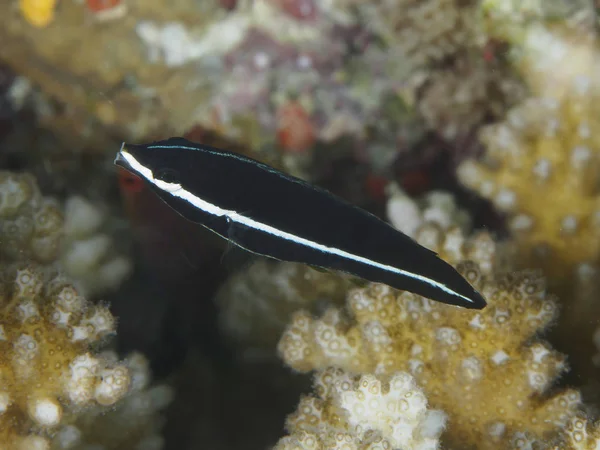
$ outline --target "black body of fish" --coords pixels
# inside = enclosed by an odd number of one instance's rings
[[[153,178],[180,184],[181,188],[207,203],[235,213],[227,215],[216,215],[151,183],[152,189],[172,208],[186,219],[202,225],[248,251],[280,260],[293,261],[349,273],[373,282],[380,282],[395,288],[412,292],[440,302],[477,309],[487,306],[485,300],[455,269],[432,252],[377,217],[317,187],[276,170],[269,166],[238,154],[190,142],[182,138],[172,138],[167,140],[145,145],[124,145],[114,163],[146,178],[123,157],[124,151],[152,173]],[[319,244],[318,248],[239,222],[236,218],[242,217],[307,241]],[[401,274],[372,265],[368,260],[406,272]],[[341,256],[330,249],[340,250],[351,257]]]

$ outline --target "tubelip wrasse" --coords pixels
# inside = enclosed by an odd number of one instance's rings
[[[191,142],[182,138],[172,138],[167,140],[141,145],[123,144],[115,159],[115,164],[142,178],[161,199],[174,210],[189,221],[200,224],[232,243],[250,252],[276,259],[303,263],[322,268],[342,271],[370,281],[383,283],[397,289],[409,291],[440,302],[479,310],[487,305],[485,300],[452,266],[384,221],[324,190],[248,157],[231,152]]]

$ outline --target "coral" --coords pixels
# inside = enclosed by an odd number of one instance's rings
[[[459,168],[458,175],[462,182],[493,202],[496,207],[508,216],[509,226],[518,248],[518,263],[523,267],[542,267],[552,280],[560,282],[572,278],[575,266],[580,263],[597,261],[600,249],[600,232],[597,218],[600,212],[596,179],[599,173],[598,114],[597,100],[600,93],[596,64],[599,59],[578,58],[576,50],[572,55],[566,42],[559,42],[564,48],[556,48],[569,54],[569,64],[557,64],[561,69],[554,70],[545,81],[540,78],[537,87],[549,96],[530,98],[510,111],[505,121],[483,128],[480,137],[487,151],[481,162],[467,161]]]
[[[581,105],[580,109],[572,112],[576,117],[583,118],[586,113],[592,112],[587,105],[592,96],[597,96],[600,88],[597,79],[600,68],[599,56],[600,51],[597,33],[593,30],[588,30],[584,27],[572,29],[564,25],[550,25],[534,24],[524,29],[523,38],[513,46],[511,61],[525,81],[533,96],[542,97],[550,97],[559,101],[572,102],[576,105]],[[569,59],[569,64],[564,64],[565,58]],[[582,96],[588,94],[588,99]]]
[[[566,306],[554,334],[557,346],[568,353],[579,382],[587,383],[597,378],[597,373],[590,364],[594,326],[587,318],[598,316],[597,287],[593,273],[597,273],[600,254],[600,191],[597,184],[600,171],[599,101],[600,97],[600,50],[597,35],[584,28],[572,29],[563,24],[549,25],[535,22],[521,30],[519,39],[515,39],[512,61],[528,84],[532,96],[510,111],[505,120],[482,129],[479,137],[486,149],[480,161],[466,161],[458,168],[458,177],[463,184],[492,201],[496,208],[505,214],[511,235],[512,262],[515,267],[543,269],[555,291]]]
[[[160,450],[163,446],[163,438],[159,432],[164,420],[159,413],[171,402],[173,394],[172,389],[166,385],[149,386],[150,376],[147,359],[142,355],[135,353],[126,357],[122,364],[129,369],[131,377],[131,386],[126,395],[116,404],[110,407],[89,408],[72,415],[63,421],[64,425],[58,428],[52,440],[52,448],[75,450],[82,450],[93,448],[98,450],[141,449]],[[116,361],[117,357],[113,352],[103,352],[102,357],[109,361]]]
[[[564,430],[564,441],[555,446],[549,446],[547,447],[553,450],[589,450],[597,448],[600,446],[600,424],[597,422],[592,422],[583,415],[578,413],[578,415],[570,419]]]
[[[20,10],[27,22],[36,27],[44,27],[49,25],[53,21],[56,5],[58,0],[19,0]]]
[[[46,280],[44,272],[30,266],[10,268],[5,266],[2,270],[2,281],[0,293],[0,371],[2,407],[0,411],[0,442],[15,449],[29,441],[35,441],[40,448],[48,448],[48,438],[65,417],[77,411],[97,405],[113,405],[127,393],[132,378],[127,367],[93,353],[91,346],[115,331],[115,320],[106,306],[93,306],[82,297],[73,286],[59,277]]]
[[[467,211],[459,208],[451,194],[441,191],[432,191],[420,199],[414,200],[409,197],[396,185],[392,184],[388,188],[387,216],[393,226],[414,239],[420,244],[436,252],[442,258],[454,264],[467,260],[476,262],[480,270],[487,275],[510,270],[513,256],[512,247],[497,244],[488,232],[476,232],[466,239],[465,234],[470,227],[470,218]]]
[[[429,0],[425,1],[403,0],[360,2],[353,0],[338,0],[339,8],[355,12],[360,24],[383,40],[386,58],[397,62],[394,68],[388,63],[386,74],[400,85],[399,91],[408,106],[418,112],[426,127],[453,144],[453,162],[459,162],[474,151],[473,147],[465,144],[480,125],[503,115],[507,108],[514,104],[523,91],[522,83],[501,58],[486,57],[486,36],[480,32],[480,2],[453,0]]]
[[[434,251],[443,259],[455,265],[463,261],[470,261],[476,263],[479,271],[486,276],[506,272],[512,268],[506,260],[505,251],[502,245],[497,244],[489,233],[480,231],[466,238],[459,227],[450,227],[445,231],[434,223],[426,223],[415,232],[414,239],[420,244]]]
[[[400,50],[412,60],[421,65],[440,61],[456,53],[465,47],[474,46],[477,35],[476,25],[477,2],[470,0],[465,1],[455,0],[428,0],[424,1],[414,0],[380,0],[368,2],[363,2],[355,0],[344,0],[348,7],[355,7],[373,33],[380,35],[389,47]]]
[[[486,60],[481,54],[475,55],[462,54],[454,60],[450,66],[441,68],[432,72],[421,89],[416,106],[430,128],[437,131],[444,139],[451,141],[467,137],[482,124],[501,117],[509,107],[514,105],[517,99],[521,99],[524,92],[522,84],[505,64],[494,59]],[[461,153],[456,151],[455,159],[460,159]]]
[[[27,174],[19,175],[8,172],[0,172],[0,234],[0,239],[2,246],[0,250],[2,257],[14,260],[31,260],[43,263],[49,263],[55,260],[59,255],[62,232],[63,217],[57,202],[51,199],[42,198],[34,178]]]
[[[56,26],[44,29],[39,39],[29,39],[29,29],[12,12],[6,2],[0,2],[0,39],[5,43],[0,50],[0,58],[52,100],[70,107],[53,109],[43,117],[43,124],[62,131],[62,136],[72,142],[84,143],[98,151],[106,151],[99,137],[106,138],[104,131],[127,140],[141,140],[170,135],[182,135],[199,124],[264,153],[273,153],[281,149],[276,137],[281,107],[298,100],[308,112],[312,128],[301,148],[315,140],[329,143],[343,136],[364,137],[367,131],[389,120],[397,131],[384,139],[383,145],[391,154],[397,151],[397,138],[411,142],[422,135],[422,128],[413,126],[416,117],[411,107],[387,111],[381,103],[388,97],[403,102],[399,93],[414,66],[399,55],[391,56],[363,26],[344,19],[332,2],[316,2],[314,12],[297,17],[309,1],[240,0],[229,12],[216,0],[178,0],[167,8],[162,2],[127,1],[127,17],[100,27],[85,4],[62,8]],[[354,146],[339,147],[351,154]],[[120,43],[118,52],[113,51],[116,40]]]
[[[528,271],[499,274],[489,265],[481,269],[476,263],[465,261],[457,264],[457,268],[487,299],[488,307],[476,312],[437,303],[407,292],[397,291],[381,284],[371,284],[366,288],[349,291],[346,301],[349,317],[340,308],[329,308],[319,320],[304,312],[295,313],[277,348],[285,362],[296,370],[304,371],[332,366],[359,373],[390,374],[401,369],[410,372],[422,387],[431,405],[448,413],[450,427],[444,438],[452,448],[505,448],[521,433],[526,433],[538,442],[556,435],[561,426],[565,425],[581,401],[578,391],[566,390],[554,395],[549,392],[551,385],[566,368],[564,357],[535,337],[555,318],[557,311],[555,299],[545,293],[544,280],[539,273]],[[444,257],[453,263],[463,258],[464,252],[448,251]],[[454,249],[451,238],[438,247]],[[483,261],[489,260],[489,250],[486,256],[474,257]]]
[[[51,266],[56,266],[70,275],[85,294],[96,294],[118,286],[130,272],[131,266],[128,259],[115,253],[112,243],[112,238],[101,231],[106,215],[84,198],[73,197],[67,201],[64,209],[57,200],[43,197],[40,192],[35,179],[31,175],[6,172],[0,172],[0,257],[8,261],[32,261]]]
[[[403,372],[399,372],[379,377],[372,374],[354,376],[339,369],[327,369],[315,375],[316,396],[306,396],[302,398],[296,411],[287,418],[287,429],[290,434],[279,441],[273,450],[326,449],[336,448],[357,449],[408,449],[431,450],[438,448],[439,437],[445,427],[446,417],[443,411],[427,409],[427,399],[410,374]]]
[[[66,201],[65,208],[64,236],[60,260],[61,266],[79,284],[86,295],[93,295],[119,287],[131,272],[132,268],[130,259],[115,252],[113,240],[103,229],[106,219],[106,212],[102,211],[100,207],[79,196],[73,196]]]
[[[247,349],[252,349],[255,355],[261,353],[268,355],[272,354],[281,335],[293,312],[302,309],[318,310],[323,307],[322,302],[342,304],[346,290],[352,284],[346,275],[318,271],[302,264],[259,259],[246,269],[231,276],[216,294],[215,300],[220,309],[220,327],[231,338]]]
[[[175,22],[161,25],[151,22],[142,22],[136,26],[136,30],[139,36],[151,52],[152,60],[163,58],[168,66],[179,66],[193,60],[197,60],[209,54],[215,55],[224,55],[242,43],[247,36],[250,30],[257,29],[263,30],[269,36],[282,42],[295,42],[316,41],[332,24],[320,19],[317,24],[312,23],[306,24],[299,22],[280,13],[281,9],[270,0],[256,0],[251,2],[242,0],[233,13],[227,14],[217,14],[217,20],[208,26],[200,34],[189,33],[185,26]]]
[[[386,188],[388,197],[386,212],[388,219],[393,226],[405,234],[414,238],[420,227],[425,223],[436,224],[443,230],[447,230],[453,227],[458,227],[463,230],[467,230],[470,225],[470,218],[468,212],[458,207],[452,194],[441,191],[434,191],[427,194],[421,199],[415,200],[410,197],[396,184],[391,184]]]
[[[504,40],[513,44],[521,44],[530,30],[532,25],[539,25],[545,23],[559,23],[563,26],[567,26],[573,31],[579,31],[583,29],[592,30],[595,22],[594,2],[589,0],[483,0],[480,5],[482,20],[485,30],[492,38]]]

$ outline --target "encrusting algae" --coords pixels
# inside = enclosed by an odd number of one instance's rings
[[[566,370],[565,358],[536,337],[555,318],[557,311],[555,299],[545,293],[544,279],[537,273],[529,271],[494,275],[489,252],[482,259],[482,268],[474,261],[462,261],[460,246],[450,245],[454,251],[445,255],[488,300],[488,306],[479,313],[439,304],[407,292],[395,291],[385,285],[371,284],[366,288],[349,291],[347,301],[348,316],[343,309],[331,308],[318,320],[303,312],[296,313],[279,343],[279,351],[285,362],[296,370],[305,371],[334,366],[356,373],[390,374],[398,370],[410,372],[422,387],[432,406],[443,409],[448,415],[450,425],[442,439],[452,448],[503,449],[518,445],[519,439],[537,443],[555,437],[581,404],[578,391],[567,390],[551,395],[549,389],[558,376]],[[443,243],[433,250],[445,248]]]

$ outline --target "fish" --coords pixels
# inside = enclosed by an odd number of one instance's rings
[[[143,179],[155,194],[182,217],[206,228],[233,244],[249,252],[278,260],[296,262],[329,270],[341,271],[372,282],[382,283],[396,289],[408,291],[442,303],[473,309],[483,309],[486,305],[485,299],[452,265],[378,217],[318,187],[244,155],[175,137],[147,144],[122,144],[113,163]]]

